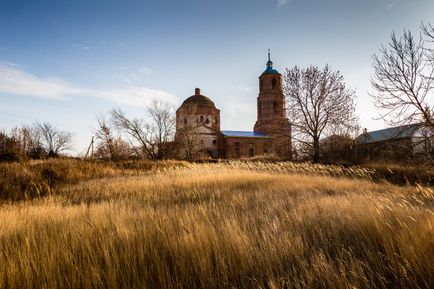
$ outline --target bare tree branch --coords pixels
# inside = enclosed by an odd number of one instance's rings
[[[371,80],[372,86],[376,92],[370,94],[374,99],[376,105],[381,111],[381,117],[392,125],[400,125],[418,122],[423,122],[432,127],[434,126],[432,100],[428,100],[432,95],[434,79],[434,66],[429,58],[429,54],[425,48],[423,39],[415,40],[411,32],[405,29],[403,34],[399,37],[393,32],[388,46],[382,46],[378,55],[373,56],[373,62],[374,74]],[[425,26],[427,36],[430,36],[432,26]]]

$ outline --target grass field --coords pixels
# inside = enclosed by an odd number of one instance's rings
[[[434,288],[434,193],[431,188],[416,186],[398,186],[383,182],[372,182],[373,171],[369,169],[286,163],[241,163],[191,164],[182,162],[106,164],[98,164],[69,160],[60,160],[26,164],[7,164],[0,167],[0,191],[2,202],[0,209],[0,288]]]

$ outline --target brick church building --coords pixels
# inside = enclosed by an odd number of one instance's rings
[[[181,158],[193,159],[198,158],[213,158],[232,159],[262,157],[285,159],[290,159],[292,150],[291,141],[291,126],[286,116],[285,101],[282,85],[282,75],[274,69],[269,53],[265,71],[259,76],[259,94],[257,98],[257,120],[252,131],[233,131],[220,129],[220,111],[211,99],[206,96],[202,95],[199,88],[195,88],[195,94],[186,99],[176,111],[176,140]]]

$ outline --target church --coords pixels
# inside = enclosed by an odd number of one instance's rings
[[[252,131],[233,131],[220,129],[220,111],[209,97],[202,95],[200,89],[196,87],[194,95],[188,97],[176,111],[176,133],[175,140],[179,149],[179,157],[189,159],[206,158],[227,159],[267,158],[290,159],[292,154],[291,131],[291,125],[286,115],[285,100],[282,82],[282,75],[274,69],[269,52],[265,70],[259,77],[259,93],[257,99],[257,120]]]

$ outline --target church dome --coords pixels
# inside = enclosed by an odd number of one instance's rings
[[[200,89],[198,88],[195,89],[195,94],[186,99],[183,103],[182,106],[191,105],[201,106],[204,107],[210,107],[215,108],[215,106],[214,102],[209,99],[209,98],[205,96],[200,94]]]

